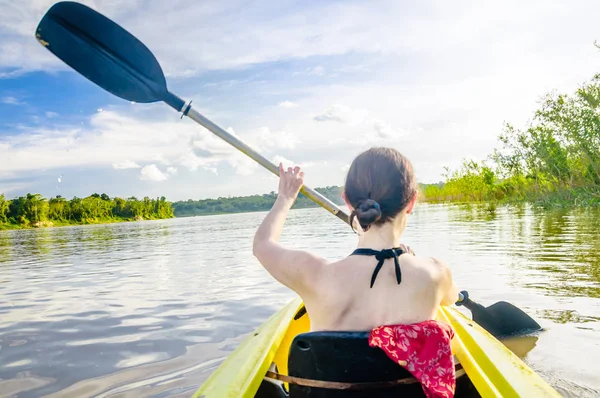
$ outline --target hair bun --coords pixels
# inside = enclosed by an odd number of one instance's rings
[[[367,200],[360,201],[355,211],[361,226],[365,231],[374,223],[381,219],[382,213],[379,203],[371,199],[365,199]]]

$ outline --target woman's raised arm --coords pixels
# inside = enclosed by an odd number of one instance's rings
[[[282,164],[279,164],[280,178],[278,196],[273,206],[259,227],[255,235],[253,245],[253,254],[274,278],[301,295],[308,294],[313,291],[321,268],[326,262],[325,260],[305,251],[289,249],[282,246],[279,242],[282,229],[290,209],[295,201],[303,184],[304,173],[297,167],[284,170]]]

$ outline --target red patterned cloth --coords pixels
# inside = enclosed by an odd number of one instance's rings
[[[405,325],[389,325],[377,327],[371,331],[369,339],[369,346],[382,348],[390,359],[407,369],[421,384],[425,395],[429,398],[454,398],[456,382],[455,377],[455,370],[450,342],[454,336],[454,331],[451,326],[445,323],[431,320],[415,324]]]

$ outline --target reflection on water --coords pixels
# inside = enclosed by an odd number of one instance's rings
[[[506,251],[511,259],[511,267],[518,268],[529,277],[525,280],[515,278],[513,282],[522,286],[545,290],[552,290],[552,295],[592,297],[600,298],[600,213],[599,209],[545,211],[532,209],[525,205],[506,207],[493,210],[493,217],[487,206],[464,205],[455,207],[450,210],[448,217],[450,225],[459,225],[462,229],[461,234],[471,233],[479,235],[468,240],[476,244],[478,250]],[[483,242],[482,237],[490,240]],[[550,277],[553,283],[547,283]]]
[[[0,397],[189,396],[243,338],[294,295],[274,281],[253,258],[251,250],[252,235],[265,213],[247,214],[50,229],[0,232]],[[441,257],[450,265],[459,288],[469,290],[471,297],[487,306],[498,300],[507,300],[533,315],[546,330],[537,335],[503,342],[566,396],[599,396],[600,346],[597,337],[600,327],[600,210],[538,211],[525,205],[500,207],[486,205],[450,206],[423,204],[411,216],[404,240],[419,254]],[[333,260],[347,255],[354,249],[355,233],[321,209],[294,210],[281,238],[287,244],[314,251]]]
[[[558,323],[564,324],[571,323],[579,323],[596,322],[600,322],[600,317],[589,316],[581,315],[577,311],[573,310],[545,310],[540,312],[544,317]]]
[[[536,335],[528,335],[526,336],[518,336],[507,338],[502,339],[502,343],[514,353],[521,358],[524,358],[530,351],[534,349],[540,337]]]

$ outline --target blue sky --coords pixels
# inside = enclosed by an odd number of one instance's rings
[[[444,166],[456,167],[464,157],[483,158],[494,149],[505,121],[524,128],[543,94],[553,90],[570,92],[600,70],[600,51],[592,45],[600,36],[596,18],[600,13],[598,1],[499,1],[418,2],[396,1],[214,1],[188,2],[96,0],[82,2],[102,12],[134,34],[154,52],[165,71],[170,90],[186,100],[192,100],[195,109],[258,150],[270,160],[303,165],[308,186],[341,185],[349,163],[361,151],[373,145],[394,146],[412,160],[420,182],[437,182],[443,178]],[[0,0],[0,192],[12,197],[30,192],[71,197],[104,192],[112,196],[166,196],[172,200],[270,192],[278,187],[273,175],[192,121],[183,118],[165,104],[132,104],[110,95],[65,66],[34,39],[35,27],[53,1],[34,0],[24,1]]]

